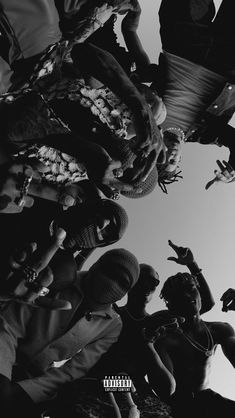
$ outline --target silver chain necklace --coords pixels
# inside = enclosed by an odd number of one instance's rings
[[[127,313],[130,318],[135,321],[140,322],[138,321],[142,321],[149,315],[145,315],[140,318],[136,318],[133,316],[132,315],[124,305],[124,309]]]
[[[206,324],[203,322],[204,327],[206,332],[207,338],[207,347],[205,347],[191,337],[187,334],[184,333],[182,334],[187,341],[194,347],[198,350],[202,352],[208,357],[212,356],[214,352],[214,341],[211,333]]]

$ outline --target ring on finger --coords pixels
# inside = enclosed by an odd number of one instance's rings
[[[20,195],[19,197],[15,199],[15,203],[19,206],[21,207],[25,205],[26,201],[25,200],[25,196],[27,196],[29,190],[30,184],[32,180],[33,177],[32,174],[28,176],[26,175],[24,175],[24,178],[23,183],[20,189]]]
[[[32,283],[27,283],[27,287],[30,291],[38,294],[38,296],[46,296],[49,292],[50,291],[47,287],[43,286],[36,282],[30,282]]]
[[[27,286],[32,283],[37,279],[38,275],[37,271],[33,268],[30,266],[26,265],[22,268],[22,272],[25,277],[25,282],[26,286]]]

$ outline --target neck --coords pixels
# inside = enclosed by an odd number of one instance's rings
[[[201,319],[200,314],[197,314],[189,317],[185,317],[185,321],[182,325],[182,329],[186,331],[197,329],[200,325],[202,320]]]
[[[148,315],[145,309],[145,306],[141,306],[139,307],[130,303],[127,303],[126,306],[125,306],[129,313],[135,317],[136,318],[140,318]]]

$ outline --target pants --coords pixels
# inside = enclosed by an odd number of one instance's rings
[[[163,49],[173,54],[180,56],[226,76],[235,76],[235,56],[234,52],[235,40],[233,1],[229,0],[223,0],[216,16],[216,12],[213,0],[162,0],[159,11],[160,31]]]
[[[174,418],[222,418],[220,417],[233,418],[235,415],[235,402],[229,399],[225,398],[219,394],[210,389],[206,389],[196,393],[186,394],[185,393],[181,396],[173,395],[170,399],[169,403],[172,408],[172,414]]]

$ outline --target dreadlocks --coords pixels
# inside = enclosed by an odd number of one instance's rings
[[[193,281],[198,288],[199,284],[197,278],[191,274],[186,272],[184,273],[180,272],[173,276],[170,276],[165,282],[163,286],[159,297],[165,300],[165,302],[172,300],[176,293],[181,288],[188,282],[190,281],[192,282]]]
[[[176,171],[178,170],[178,166],[174,171],[170,172],[166,171],[165,169],[167,166],[167,164],[163,164],[165,165],[158,166],[158,183],[162,191],[167,194],[168,193],[166,185],[169,184],[176,182],[181,178],[183,178],[182,174],[181,176],[182,171]]]

